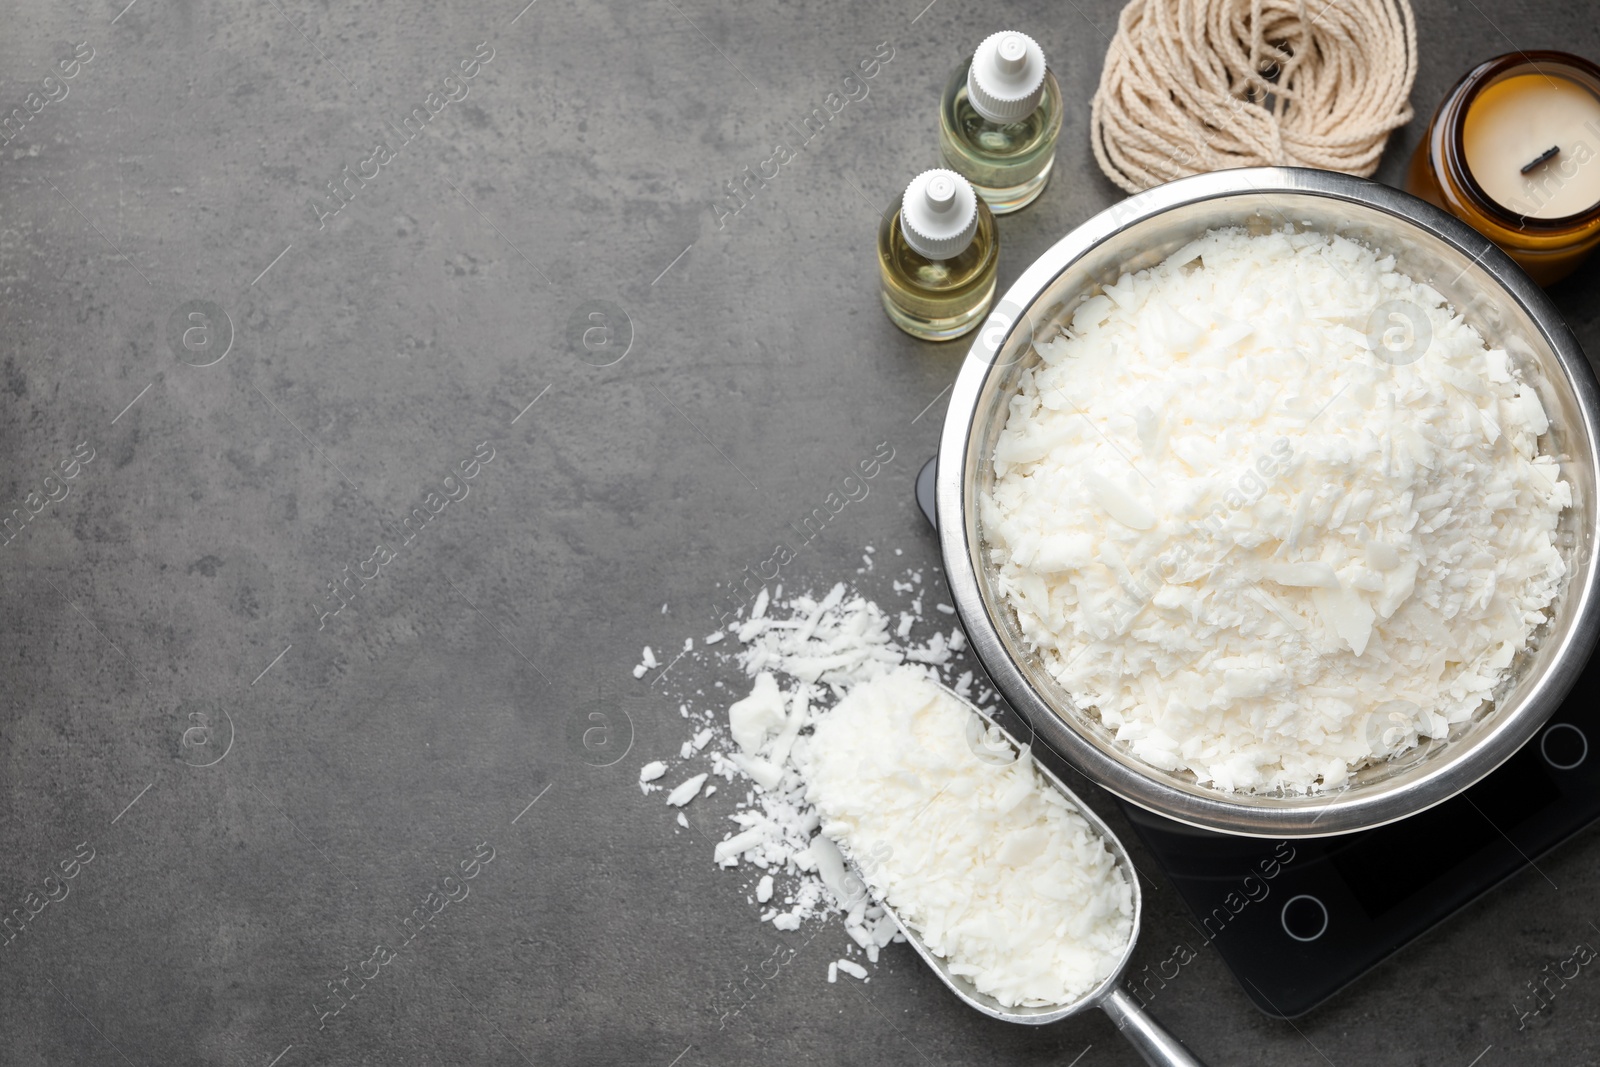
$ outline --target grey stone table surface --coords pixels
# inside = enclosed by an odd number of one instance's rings
[[[906,179],[936,161],[935,94],[965,49],[1004,25],[1032,31],[1050,52],[1069,105],[1054,180],[1037,205],[1002,222],[1002,287],[1062,234],[1121,196],[1091,163],[1086,108],[1118,10],[1114,0],[1008,3],[485,0],[309,3],[304,0],[19,0],[0,14],[0,321],[0,511],[16,517],[0,560],[0,899],[13,924],[0,947],[0,1064],[339,1064],[1134,1063],[1099,1015],[1032,1031],[966,1012],[898,945],[867,985],[823,980],[846,935],[830,926],[727,1025],[718,992],[758,968],[785,936],[756,921],[742,875],[714,867],[707,842],[729,809],[707,802],[688,833],[634,784],[642,761],[675,754],[686,733],[674,701],[631,676],[643,645],[675,649],[710,630],[725,588],[881,444],[895,459],[784,573],[792,588],[850,580],[877,596],[901,570],[939,563],[910,491],[964,348],[914,343],[887,323],[875,294],[874,224]],[[1576,980],[1532,1026],[1519,1031],[1511,1004],[1541,967],[1593,938],[1600,842],[1590,832],[1293,1024],[1259,1015],[1209,950],[1153,1006],[1210,1064],[1574,1064],[1600,1061],[1600,979]],[[1600,29],[1585,3],[1419,1],[1418,119],[1394,138],[1379,177],[1395,181],[1432,105],[1471,63],[1514,48],[1562,47],[1600,57]],[[758,168],[831,93],[843,106],[735,213],[724,184]],[[1138,964],[1160,960],[1189,927],[1174,892],[1150,890]],[[1596,262],[1553,291],[1584,343],[1600,351]],[[402,948],[404,918],[466,869],[446,908]],[[332,979],[377,965],[378,976],[335,1016],[328,1009]],[[894,565],[857,575],[865,545]],[[726,678],[696,660],[681,685]],[[1127,829],[1102,794],[1088,800]]]

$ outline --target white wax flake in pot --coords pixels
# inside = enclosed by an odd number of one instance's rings
[[[1549,417],[1505,350],[1493,349],[1432,289],[1396,271],[1394,258],[1323,233],[1217,231],[1196,240],[1153,268],[1124,276],[1076,309],[1062,338],[1037,347],[1042,362],[1023,371],[993,452],[994,486],[978,503],[988,565],[1025,642],[1079,705],[1145,761],[1225,790],[1309,792],[1342,786],[1355,769],[1449,732],[1481,711],[1547,616],[1568,571],[1556,541],[1557,520],[1573,498],[1555,457],[1540,450]]]
[[[1025,749],[1011,762],[979,758],[970,739],[973,713],[917,669],[908,665],[856,686],[819,720],[802,757],[808,794],[825,818],[821,830],[862,860],[863,875],[891,906],[955,972],[1007,1006],[1059,1004],[1077,1000],[1113,972],[1132,936],[1132,893],[1128,874],[1069,799],[1042,779]]]

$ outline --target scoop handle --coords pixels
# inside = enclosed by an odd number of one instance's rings
[[[1174,1037],[1142,1009],[1138,1002],[1119,987],[1115,987],[1098,1002],[1123,1035],[1151,1067],[1205,1067],[1204,1063],[1193,1055]]]

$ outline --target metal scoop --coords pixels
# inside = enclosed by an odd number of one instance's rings
[[[1206,1067],[1159,1024],[1118,984],[1130,961],[1140,928],[1142,897],[1137,873],[1123,845],[1109,827],[1047,768],[1035,760],[1034,766],[1049,784],[1060,791],[1103,839],[1132,883],[1133,916],[1128,944],[1115,968],[1101,983],[1074,1002],[1052,1006],[1030,1007],[1004,1007],[995,998],[980,992],[967,978],[951,973],[948,961],[931,950],[915,929],[900,919],[887,901],[878,901],[911,945],[951,991],[972,1008],[1001,1021],[1029,1025],[1049,1024],[1097,1006],[1108,1014],[1122,1034],[1152,1067]],[[990,726],[1005,732],[986,713],[946,687],[940,687]],[[868,883],[849,861],[863,888]],[[1012,759],[1018,751],[1006,735]]]

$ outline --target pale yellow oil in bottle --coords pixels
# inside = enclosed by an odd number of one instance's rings
[[[957,68],[946,87],[940,103],[940,142],[946,165],[967,178],[996,215],[1011,213],[1029,204],[1040,195],[1051,173],[1063,117],[1063,104],[1058,84],[1052,72],[1044,73],[1044,92],[1038,106],[1030,115],[1012,124],[998,124],[982,116],[967,99],[970,57]]]
[[[979,217],[973,241],[965,250],[949,260],[930,260],[907,245],[902,230],[898,200],[880,223],[877,242],[883,304],[891,320],[905,332],[926,340],[950,340],[970,332],[984,319],[995,291],[999,243],[993,214],[980,197],[977,206]]]

